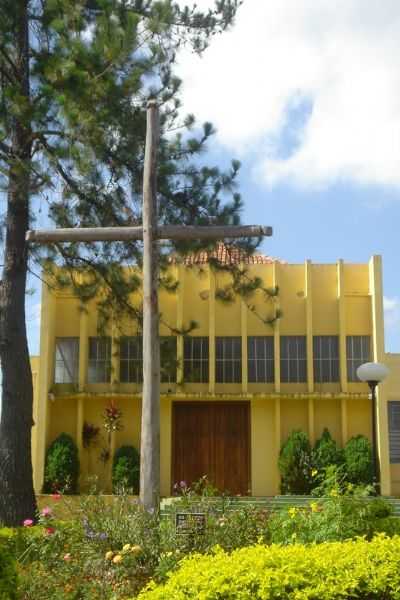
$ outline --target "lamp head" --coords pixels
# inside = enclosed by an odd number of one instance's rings
[[[389,370],[384,364],[375,362],[369,362],[361,365],[357,370],[357,375],[360,380],[367,383],[371,382],[375,382],[377,384],[381,382],[386,378],[389,373]]]

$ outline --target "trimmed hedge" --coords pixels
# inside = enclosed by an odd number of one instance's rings
[[[370,542],[363,540],[329,543],[316,545],[270,546],[255,546],[241,549],[228,554],[218,548],[214,555],[193,555],[183,560],[178,571],[171,573],[167,582],[160,585],[152,583],[138,595],[138,600],[271,600],[275,599],[328,600],[343,598],[355,598],[363,600],[382,599],[400,599],[400,537],[388,538],[380,534]]]

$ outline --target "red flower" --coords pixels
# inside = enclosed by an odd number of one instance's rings
[[[45,531],[47,535],[51,535],[55,533],[55,529],[52,527],[47,527],[46,526]]]
[[[51,493],[51,498],[56,501],[60,500],[61,498],[61,494],[59,493],[53,493],[52,495]]]

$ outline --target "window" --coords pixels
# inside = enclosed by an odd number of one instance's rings
[[[169,337],[160,337],[160,353],[161,383],[172,383],[176,382],[177,360],[177,341],[176,337],[171,336]]]
[[[241,337],[216,337],[216,383],[240,383],[242,379],[241,372],[242,363],[241,356]]]
[[[89,358],[88,383],[110,383],[111,367],[111,339],[108,337],[89,337]]]
[[[306,382],[307,378],[306,336],[282,336],[280,340],[280,356],[281,378],[281,382],[291,383]]]
[[[400,463],[400,401],[389,401],[388,404],[389,437],[389,443],[390,463]]]
[[[79,338],[71,337],[65,338],[56,338],[55,374],[55,383],[78,383],[79,373]]]
[[[120,337],[120,381],[123,383],[134,383],[138,384],[143,382],[143,369],[142,346],[142,337]]]
[[[205,383],[209,381],[209,341],[208,337],[184,337],[184,380],[188,382]]]
[[[313,353],[314,375],[314,381],[322,383],[325,382],[339,382],[339,343],[338,336],[314,336],[313,341]]]
[[[256,336],[254,337],[248,337],[248,381],[252,383],[274,382],[274,340],[273,336]]]
[[[347,336],[346,340],[347,362],[347,376],[349,381],[359,382],[356,372],[358,367],[366,362],[370,361],[370,336]]]

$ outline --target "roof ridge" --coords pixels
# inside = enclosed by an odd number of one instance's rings
[[[229,249],[223,242],[219,242],[213,250],[200,250],[184,256],[181,262],[185,265],[206,264],[210,262],[210,258],[215,259],[221,264],[249,264],[253,265],[258,264],[273,264],[274,262],[285,263],[286,261],[263,254],[251,254],[240,248],[234,247]],[[175,254],[169,258],[171,263],[175,263],[179,262]]]

